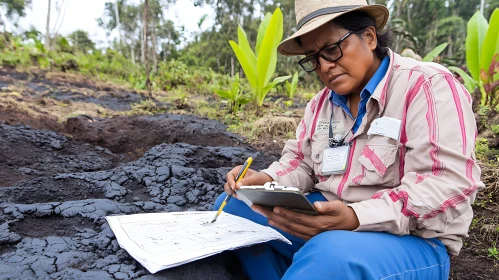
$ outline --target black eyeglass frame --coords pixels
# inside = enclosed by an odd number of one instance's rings
[[[303,69],[305,71],[309,73],[314,72],[320,65],[319,57],[321,57],[327,61],[330,62],[335,62],[342,58],[343,57],[343,53],[342,49],[340,45],[351,35],[355,32],[349,31],[348,33],[344,35],[341,39],[334,43],[325,46],[318,51],[314,54],[306,57],[302,59],[298,62]],[[335,45],[339,48],[340,52],[340,56],[337,58],[333,60],[328,58],[322,54],[320,53],[324,50],[333,46]],[[314,57],[317,63],[316,66],[313,70],[309,70],[304,66],[305,62],[311,61],[309,60]]]

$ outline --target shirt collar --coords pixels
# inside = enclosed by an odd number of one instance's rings
[[[390,57],[387,55],[382,61],[379,67],[364,88],[361,93],[361,99],[369,98],[374,92],[376,88],[381,81],[384,77],[389,67],[390,61]],[[339,95],[335,93],[332,89],[330,95],[330,100],[336,105],[342,107],[347,107],[348,95]]]

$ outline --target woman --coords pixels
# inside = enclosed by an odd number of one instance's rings
[[[277,241],[236,251],[248,277],[256,279],[448,279],[450,263],[449,255],[458,255],[472,219],[471,204],[483,184],[480,180],[480,170],[475,161],[474,146],[476,127],[469,94],[447,69],[437,64],[420,62],[399,56],[388,49],[388,36],[379,33],[388,20],[388,10],[382,5],[369,5],[363,0],[295,0],[299,30],[279,46],[279,53],[286,55],[305,55],[300,64],[306,72],[316,72],[326,87],[307,104],[304,117],[297,129],[297,138],[286,143],[280,161],[259,172],[252,170],[236,185],[233,179],[241,167],[235,168],[227,174],[226,192],[231,194],[242,185],[261,185],[274,180],[281,185],[299,187],[321,215],[311,216],[276,207],[273,212],[254,205],[251,209],[239,200],[232,199],[224,211],[276,228],[293,242],[291,246]],[[226,195],[222,194],[215,205],[216,210]]]

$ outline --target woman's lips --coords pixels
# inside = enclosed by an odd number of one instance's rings
[[[344,75],[345,74],[337,74],[339,75],[334,75],[329,79],[329,83],[333,83],[339,79],[340,77]]]

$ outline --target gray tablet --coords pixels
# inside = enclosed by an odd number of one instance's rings
[[[243,186],[238,190],[236,191],[237,197],[250,206],[253,204],[259,205],[271,209],[277,206],[286,208],[296,212],[299,212],[311,215],[317,215],[319,214],[301,191],[297,188],[291,187],[279,186],[274,182],[270,183],[267,183],[263,186]]]

